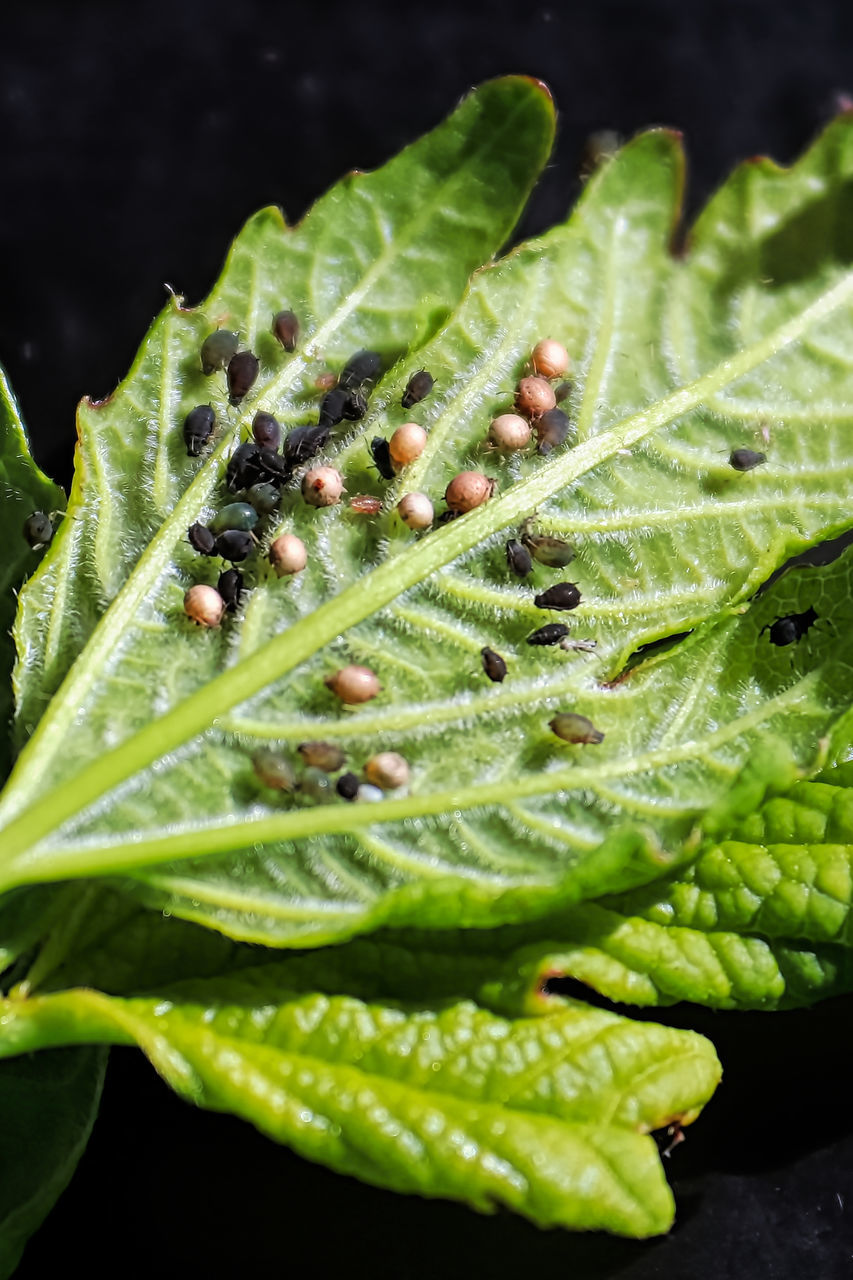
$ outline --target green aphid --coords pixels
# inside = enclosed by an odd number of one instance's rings
[[[208,526],[216,534],[229,530],[249,532],[256,526],[259,518],[258,513],[254,506],[244,502],[237,502],[226,505],[210,520]]]

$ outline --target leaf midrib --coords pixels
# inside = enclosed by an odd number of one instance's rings
[[[90,686],[98,677],[102,658],[117,644],[123,627],[170,558],[166,544],[174,545],[176,529],[185,529],[212,486],[229,437],[223,439],[157,534],[96,630],[89,645],[69,675],[56,712],[47,715],[22,756],[21,778],[14,775],[5,797],[5,811],[18,813],[6,827],[2,860],[9,869],[24,870],[27,851],[66,820],[146,766],[207,729],[214,720],[298,666],[328,643],[434,572],[501,529],[515,523],[592,468],[702,404],[709,395],[722,389],[800,338],[810,328],[853,297],[853,271],[797,315],[748,348],[724,360],[697,379],[569,451],[501,496],[423,539],[406,554],[386,562],[243,661],[236,664],[103,757],[94,761],[21,813],[27,797],[42,781],[44,766],[38,750],[45,738],[61,746],[62,736],[82,703],[76,685]]]

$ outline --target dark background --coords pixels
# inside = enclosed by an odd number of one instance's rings
[[[277,201],[293,221],[343,171],[376,166],[441,118],[472,83],[511,70],[538,76],[550,84],[560,111],[558,146],[521,227],[529,235],[562,217],[577,192],[578,159],[589,131],[608,126],[626,135],[650,123],[682,128],[691,160],[688,210],[695,211],[736,160],[760,151],[789,162],[831,115],[838,92],[853,91],[853,7],[845,3],[693,0],[498,5],[387,0],[316,4],[252,0],[55,4],[31,1],[3,7],[0,55],[0,352],[20,399],[38,460],[65,484],[70,474],[76,401],[85,393],[102,397],[122,377],[169,281],[193,302],[205,294],[241,221],[260,205]],[[850,1086],[850,1000],[806,1012],[760,1017],[678,1009],[669,1018],[707,1032],[717,1045],[728,1074],[715,1100],[670,1161],[680,1220],[670,1238],[645,1244],[538,1231],[507,1215],[485,1220],[455,1205],[429,1204],[371,1190],[305,1164],[234,1119],[195,1112],[171,1095],[137,1053],[115,1052],[100,1119],[74,1182],[26,1253],[20,1280],[40,1280],[61,1266],[81,1268],[90,1280],[119,1276],[370,1276],[377,1280],[549,1277],[693,1280],[833,1280],[853,1276],[853,1091]]]

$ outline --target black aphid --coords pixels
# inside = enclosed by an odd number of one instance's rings
[[[743,447],[732,451],[729,458],[729,462],[733,469],[739,472],[747,472],[766,462],[766,456],[763,452],[759,452]]]
[[[247,500],[261,516],[269,515],[278,508],[281,494],[278,487],[270,482],[260,482],[250,487],[246,495]]]
[[[232,405],[238,405],[253,386],[258,376],[259,370],[259,359],[253,352],[247,350],[234,354],[227,367],[227,377],[229,396],[229,400]]]
[[[272,324],[272,332],[287,352],[294,352],[299,334],[299,320],[291,310],[282,310],[274,316]]]
[[[410,408],[428,396],[434,387],[434,378],[427,370],[420,370],[411,376],[401,399],[402,408]]]
[[[460,517],[462,512],[449,508],[435,519],[435,526],[442,526]]]
[[[183,434],[188,456],[197,457],[213,432],[215,425],[215,415],[213,410],[208,404],[192,409],[184,421]]]
[[[330,428],[324,425],[298,427],[286,436],[284,447],[284,460],[289,471],[303,463],[310,460],[323,450],[330,436]]]
[[[483,647],[481,651],[483,669],[488,678],[494,682],[502,682],[507,674],[507,666],[503,657],[495,651],[488,647]]]
[[[273,449],[262,447],[258,451],[256,465],[263,480],[280,485],[284,483],[289,477],[289,469],[286,459]]]
[[[338,382],[338,386],[344,389],[352,390],[361,389],[365,383],[372,383],[376,381],[381,373],[381,357],[377,352],[366,350],[358,352],[349,359],[341,372]]]
[[[252,434],[255,441],[259,446],[277,450],[281,442],[282,434],[282,428],[277,419],[271,414],[260,410],[255,415],[252,425]]]
[[[188,530],[188,542],[199,554],[208,555],[213,555],[216,538],[209,528],[196,521]]]
[[[802,613],[788,615],[780,618],[762,628],[761,635],[765,630],[769,631],[769,639],[772,644],[782,647],[799,641],[817,620],[818,616],[815,609],[811,607]]]
[[[340,387],[335,387],[324,395],[320,403],[319,416],[318,422],[320,426],[332,427],[340,423],[344,418],[350,403],[350,391]]]
[[[50,543],[53,536],[53,527],[49,517],[45,512],[35,511],[27,518],[23,526],[23,535],[26,541],[33,550],[38,549]]]
[[[233,612],[238,608],[244,588],[244,577],[238,570],[232,568],[223,572],[220,576],[217,583],[217,589],[225,604],[226,609]]]
[[[577,607],[581,601],[581,594],[576,584],[568,582],[562,582],[554,585],[544,591],[537,594],[534,598],[534,604],[538,607],[544,609],[550,609],[571,610]]]
[[[250,532],[235,530],[227,530],[216,537],[214,545],[214,554],[232,563],[241,562],[249,556],[256,546],[256,541]]]
[[[569,628],[563,623],[551,623],[540,628],[527,637],[527,644],[537,646],[556,645],[569,634]]]
[[[237,447],[229,460],[226,470],[226,484],[229,491],[233,492],[250,487],[264,479],[259,463],[260,449],[255,443],[247,441]]]
[[[383,479],[391,481],[395,477],[395,473],[390,455],[389,443],[387,439],[377,435],[371,440],[370,451],[375,465]]]
[[[555,397],[558,404],[563,402],[571,395],[572,389],[572,383],[569,381],[562,381],[555,389]]]
[[[349,801],[355,800],[360,784],[358,776],[350,771],[341,775],[338,779],[336,785],[336,792],[343,798]]]
[[[532,559],[528,550],[518,540],[512,539],[506,542],[506,557],[509,568],[519,577],[526,577],[532,571]]]
[[[558,408],[554,408],[542,414],[533,424],[534,430],[537,436],[538,444],[537,450],[540,455],[545,455],[564,444],[568,438],[571,431],[571,422],[565,412]]]
[[[365,416],[368,406],[367,396],[361,388],[356,388],[349,391],[346,402],[343,409],[343,416],[346,420],[353,421],[361,420]]]
[[[202,344],[200,354],[202,370],[205,375],[211,375],[214,371],[224,369],[238,350],[238,337],[237,333],[222,329],[218,329],[209,335]]]

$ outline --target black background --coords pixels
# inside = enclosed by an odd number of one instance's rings
[[[472,83],[516,70],[547,81],[561,111],[557,149],[520,228],[527,235],[562,217],[577,192],[578,158],[590,130],[609,126],[626,135],[650,123],[682,128],[691,160],[688,212],[697,208],[736,160],[760,151],[789,162],[831,115],[836,94],[853,89],[853,8],[848,4],[692,0],[491,5],[365,0],[361,3],[207,2],[49,4],[3,6],[0,59],[0,353],[18,393],[39,461],[65,484],[70,476],[75,404],[82,394],[103,395],[121,378],[169,282],[196,302],[215,278],[229,240],[252,210],[275,201],[294,221],[331,182],[351,167],[372,168],[440,119]],[[760,1017],[678,1009],[669,1018],[712,1035],[728,1073],[717,1097],[668,1164],[679,1203],[679,1223],[670,1238],[645,1244],[541,1232],[508,1215],[483,1219],[455,1205],[429,1204],[372,1190],[307,1165],[234,1119],[196,1112],[171,1095],[137,1053],[116,1051],[93,1140],[71,1187],[29,1249],[18,1275],[29,1280],[75,1266],[93,1280],[118,1276],[369,1276],[379,1280],[484,1276],[710,1280],[853,1276],[853,1097],[849,1077],[851,1001],[837,1001],[806,1012]]]

